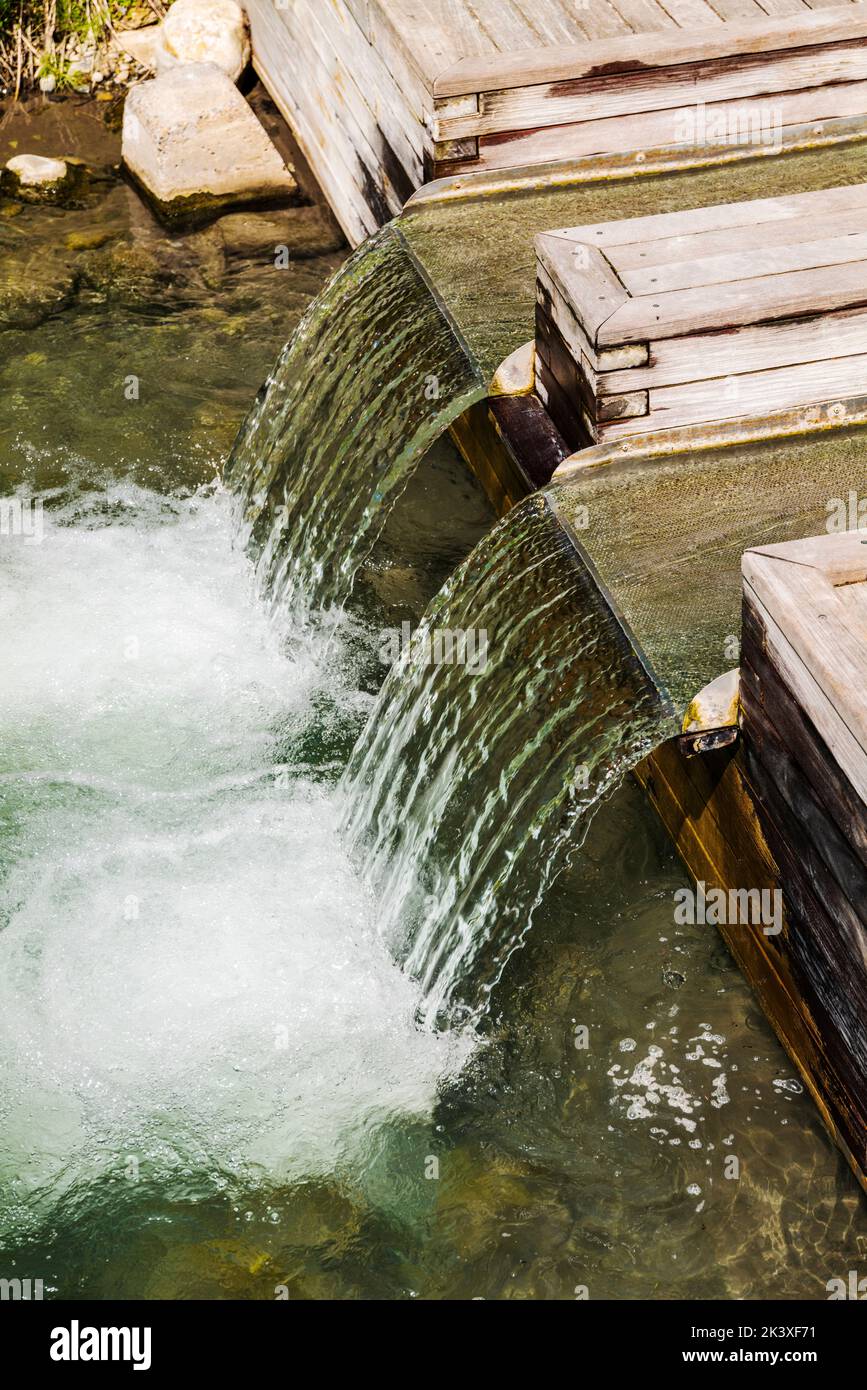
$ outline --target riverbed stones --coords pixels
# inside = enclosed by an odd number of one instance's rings
[[[213,63],[235,82],[241,76],[250,59],[250,46],[245,12],[235,0],[176,0],[161,24],[156,54],[157,71],[169,69],[178,64]]]
[[[69,178],[69,168],[64,160],[29,154],[22,154],[9,159],[6,164],[3,182],[5,192],[24,201],[55,201],[62,192]]]
[[[222,69],[211,63],[197,63],[174,68],[132,88],[125,104],[122,145],[124,162],[164,217],[170,220],[196,216],[227,205],[258,203],[289,203],[297,200],[297,183],[238,89]]]

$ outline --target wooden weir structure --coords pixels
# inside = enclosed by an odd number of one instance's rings
[[[537,345],[540,394],[571,447],[622,440],[652,431],[715,423],[862,394],[867,375],[867,184],[857,184],[813,192],[661,214],[539,234]]]
[[[256,68],[289,123],[353,245],[400,212],[409,199],[496,194],[581,177],[581,161],[594,160],[594,178],[672,153],[702,166],[718,158],[759,156],[867,136],[867,4],[790,0],[343,0],[247,0]],[[516,350],[493,380],[489,397],[453,426],[454,437],[500,513],[549,480],[571,485],[625,458],[688,460],[697,450],[856,430],[867,448],[867,182],[739,202],[734,171],[731,202],[562,228],[537,226],[536,338]],[[682,736],[664,743],[637,772],[692,877],[708,892],[781,894],[784,907],[779,931],[755,920],[718,926],[861,1184],[867,1177],[867,530],[766,545],[760,535],[745,543],[742,576],[733,565],[724,582],[744,599],[740,672],[689,707]]]
[[[421,184],[455,176],[527,173],[579,158],[703,146],[709,138],[721,146],[741,140],[745,130],[769,146],[796,130],[867,115],[867,3],[815,0],[709,0],[244,0],[250,19],[255,67],[290,125],[353,246],[399,211]]]

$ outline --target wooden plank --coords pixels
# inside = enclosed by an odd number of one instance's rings
[[[850,1078],[847,1087],[864,1101],[867,1088],[867,1030],[862,1023],[867,1016],[867,931],[857,903],[866,883],[864,872],[830,817],[819,807],[811,788],[781,742],[768,737],[760,755],[751,737],[746,744],[745,773],[765,815],[760,817],[782,873],[789,910],[794,908],[803,930],[789,932],[787,947],[812,985],[815,996],[820,999],[841,1043],[837,1071]]]
[[[318,79],[327,82],[334,93],[334,114],[339,116],[342,109],[348,108],[375,167],[379,162],[402,205],[423,180],[423,129],[406,105],[402,95],[376,52],[366,42],[351,17],[340,5],[312,6],[309,0],[287,0],[287,9],[279,12],[293,14],[300,32],[305,35],[305,63],[311,54],[316,54]]]
[[[537,310],[536,318],[537,336],[544,338],[548,328],[557,332],[574,364],[581,369],[588,378],[595,374],[596,365],[593,347],[571,308],[540,263],[537,267],[537,284],[536,288]]]
[[[500,53],[505,53],[544,46],[544,40],[532,22],[532,12],[525,15],[516,0],[497,0],[496,6],[492,7],[474,0],[471,7],[476,21]],[[581,29],[575,29],[571,41],[580,41],[583,36]]]
[[[372,39],[371,5],[375,0],[343,0],[349,13],[364,36],[369,44]]]
[[[817,592],[823,593],[821,607],[833,611],[833,589],[826,581],[823,592],[816,569],[776,560],[755,552],[747,552],[743,561],[745,592],[767,630],[766,646],[777,670],[862,799],[867,795],[867,753],[864,748],[867,695],[863,680],[863,646],[849,634],[844,624],[819,613],[816,600]],[[780,578],[779,569],[785,570],[785,580]]]
[[[615,0],[615,7],[628,26],[627,32],[631,30],[633,35],[674,32],[677,26],[665,10],[653,0]]]
[[[829,371],[829,362],[802,363],[791,367],[712,379],[649,390],[649,420],[643,421],[623,420],[607,425],[603,437],[607,440],[624,438],[649,429],[666,429],[762,414],[766,412],[835,401],[849,396],[867,393],[867,352],[856,356],[833,359],[833,371]],[[609,394],[606,390],[599,399],[607,399]]]
[[[432,109],[432,81],[426,69],[425,52],[419,53],[411,31],[405,35],[396,25],[381,0],[369,0],[369,18],[370,44],[392,77],[412,113],[417,119],[424,121],[428,112]]]
[[[817,964],[824,979],[821,994],[837,1020],[848,1015],[845,1041],[855,1075],[863,1077],[862,1090],[867,1086],[867,1032],[862,1021],[867,1017],[867,931],[859,906],[867,889],[867,876],[833,821],[816,800],[813,790],[782,743],[768,736],[758,757],[753,739],[748,742],[745,767],[749,782],[763,800],[768,819],[775,821],[781,834],[776,856],[785,869],[791,903],[793,884],[800,881],[802,903],[808,890],[816,905],[809,915],[809,949],[804,949],[804,935],[793,936],[792,943],[802,945],[797,957],[805,966],[813,954],[813,981]]]
[[[727,253],[732,250],[732,236],[729,229],[714,229],[685,235],[662,236],[652,241],[644,240],[620,246],[605,246],[605,255],[621,279],[624,272],[637,267],[648,267],[695,260]],[[817,203],[810,212],[802,217],[773,222],[763,221],[737,228],[737,248],[745,253],[774,246],[784,246],[800,240],[808,227],[810,240],[863,233],[867,224],[867,208],[821,213]]]
[[[554,377],[542,371],[537,381],[537,392],[560,433],[569,443],[572,449],[581,449],[593,437],[591,423],[577,405],[574,397],[570,397],[563,391]]]
[[[374,0],[374,13],[379,10],[394,34],[399,36],[405,49],[410,52],[428,88],[432,90],[440,74],[462,62],[472,62],[497,53],[496,45],[482,27],[463,0]],[[460,91],[445,92],[441,95],[460,95]],[[472,91],[473,87],[465,87],[461,91]],[[374,18],[374,43],[377,30]]]
[[[856,262],[764,276],[714,287],[712,296],[704,288],[679,290],[625,299],[597,329],[597,341],[603,345],[678,336],[692,332],[786,318],[867,303],[867,262]]]
[[[721,380],[737,374],[789,366],[809,361],[829,363],[836,358],[867,353],[867,309],[853,309],[839,314],[713,333],[692,335],[687,338],[664,339],[654,344],[651,365],[599,373],[596,389],[602,394],[633,389],[649,389],[693,381]]]
[[[359,191],[373,214],[369,230],[375,230],[385,219],[402,211],[404,186],[399,192],[388,177],[382,144],[374,148],[377,127],[375,118],[363,102],[359,111],[349,97],[353,89],[349,84],[342,88],[337,85],[327,63],[320,58],[306,30],[300,29],[298,42],[305,50],[305,61],[292,76],[292,89],[297,112],[303,104],[305,122],[315,142],[315,170],[322,161],[335,165],[339,158],[346,171],[346,176]],[[410,177],[398,162],[403,182]],[[328,99],[323,101],[323,93],[328,93]]]
[[[740,673],[740,696],[743,724],[761,754],[764,742],[776,728],[775,720],[784,731],[786,746],[803,770],[827,812],[839,824],[849,846],[867,870],[867,827],[863,803],[808,717],[792,697],[791,691],[767,659],[764,628],[749,605],[743,605],[742,654]],[[773,710],[772,719],[765,711],[765,690]]]
[[[558,0],[534,0],[528,8],[528,16],[544,47],[571,45],[588,40],[610,37],[629,32],[623,20],[604,0],[581,7],[568,0],[566,4]]]
[[[398,211],[423,178],[424,127],[380,53],[370,45],[344,0],[314,7],[309,0],[288,0],[279,10],[268,0],[253,0],[249,8],[257,64],[275,100],[295,130],[300,143],[352,243],[356,244]],[[372,26],[374,14],[372,5],[364,13]],[[302,65],[296,61],[299,51],[306,57]]]
[[[459,172],[491,172],[521,166],[578,159],[601,155],[622,155],[631,151],[686,149],[688,142],[682,133],[695,130],[695,107],[682,108],[602,119],[479,138],[478,157],[467,166],[444,165],[437,170],[440,177]],[[867,82],[847,82],[776,96],[771,106],[765,98],[744,99],[701,106],[704,135],[696,134],[696,144],[706,150],[716,148],[722,151],[739,145],[745,155],[747,148],[776,150],[783,142],[788,127],[867,114]],[[867,73],[867,46],[861,65]]]
[[[722,203],[685,210],[585,225],[557,230],[556,235],[593,243],[604,249],[651,242],[659,239],[708,231],[726,230],[798,218],[829,215],[837,211],[850,212],[867,208],[867,185],[859,183],[804,193],[743,202]]]
[[[649,412],[648,391],[636,391],[629,394],[609,395],[602,399],[597,398],[595,402],[595,418],[599,421],[608,421],[646,417]]]
[[[545,47],[582,42],[589,37],[587,27],[583,20],[590,11],[590,5],[583,10],[576,4],[569,5],[568,9],[557,0],[532,0],[532,4],[525,4],[522,8],[527,22],[532,29],[537,46]],[[615,32],[624,32],[621,23]],[[606,10],[611,14],[606,5],[597,7]]]
[[[251,27],[256,69],[276,104],[289,124],[351,244],[356,245],[377,228],[378,222],[353,163],[354,155],[346,132],[340,127],[335,131],[333,139],[327,139],[313,121],[309,104],[304,99],[304,83],[300,84],[300,100],[294,83],[285,82],[285,74],[292,71],[297,48],[289,28],[280,19],[270,0],[251,0],[246,7]]]
[[[712,0],[713,7],[723,20],[730,22],[754,21],[756,17],[756,10],[761,8],[752,0]],[[842,0],[828,0],[835,8],[840,6]]]
[[[795,16],[710,26],[698,32],[673,28],[659,34],[638,34],[587,44],[565,45],[558,49],[533,49],[508,55],[466,56],[439,72],[434,61],[428,65],[435,96],[451,96],[543,84],[616,72],[663,67],[758,52],[772,53],[813,44],[867,37],[867,7],[862,3],[819,12],[799,11]],[[416,0],[387,0],[388,5],[416,3]]]
[[[618,271],[619,278],[632,296],[640,297],[669,291],[719,285],[735,281],[745,283],[754,278],[814,267],[827,267],[867,259],[867,231],[846,232],[841,235],[753,249],[748,252],[740,247],[733,253],[696,259],[684,258],[680,263],[673,261],[646,268]]]
[[[863,534],[857,530],[813,536],[785,542],[751,547],[748,554],[769,558],[815,570],[834,590],[867,580],[867,552],[862,548]]]
[[[595,3],[591,0],[581,12],[581,22],[590,41],[608,40],[617,37],[623,37],[631,32],[611,0],[599,0]],[[564,4],[569,4],[571,0],[559,0]],[[565,46],[568,40],[561,40],[561,46]]]
[[[574,315],[594,344],[597,334],[608,319],[629,303],[627,292],[602,253],[594,246],[588,246],[554,235],[544,233],[536,237],[535,245],[538,259],[568,303]]]
[[[867,900],[867,868],[837,819],[854,806],[860,841],[864,839],[865,807],[843,773],[830,749],[813,733],[810,748],[810,773],[801,764],[794,748],[802,749],[805,719],[786,680],[777,672],[761,612],[753,608],[752,592],[747,585],[744,601],[743,688],[744,700],[742,710],[747,778],[755,793],[761,823],[781,873],[787,908],[794,921],[784,943],[805,984],[805,1003],[815,1002],[822,1008],[837,1057],[836,1070],[850,1098],[864,1109],[867,1075],[867,933],[861,905]],[[848,540],[826,536],[815,539],[814,551],[850,551]],[[843,804],[839,808],[828,784],[843,790]],[[775,557],[773,562],[786,580],[786,561]],[[805,567],[797,561],[787,568],[803,574]],[[762,667],[761,684],[752,671],[754,664]],[[777,555],[793,553],[790,547],[777,547]],[[867,1136],[862,1114],[861,1146]],[[821,568],[812,572],[823,579]]]
[[[849,585],[841,586],[836,590],[839,601],[843,609],[851,631],[859,636],[867,647],[867,585],[854,583]]]
[[[743,882],[772,891],[780,885],[780,872],[757,814],[756,804],[744,775],[742,754],[726,752],[690,759],[682,758],[673,739],[656,750],[635,772],[694,880],[726,890]],[[854,1113],[852,1101],[837,1076],[832,1027],[819,1008],[806,1001],[800,979],[778,938],[768,938],[758,929],[748,930],[722,925],[719,929],[732,955],[759,998],[768,1019],[801,1074],[829,1130],[866,1189],[863,1116]]]
[[[787,929],[773,954],[788,965],[802,1012],[809,1017],[821,1042],[827,1071],[828,1093],[852,1152],[863,1168],[867,1154],[865,1114],[865,1077],[867,1066],[863,1020],[867,1007],[864,995],[863,971],[852,963],[852,950],[841,949],[840,922],[848,917],[848,934],[855,937],[859,927],[850,908],[808,850],[805,857],[801,847],[803,827],[790,815],[776,785],[756,761],[747,761],[745,771],[763,833],[778,863],[786,907]],[[740,929],[728,927],[728,935],[737,936]]]
[[[678,28],[691,29],[722,24],[722,18],[707,0],[661,0],[664,9]],[[753,4],[751,11],[753,17],[757,17],[759,7]],[[799,6],[803,6],[803,0],[794,0]]]
[[[799,49],[777,55],[753,54],[701,64],[683,64],[662,69],[617,74],[559,84],[497,90],[477,95],[477,110],[453,116],[437,111],[434,130],[436,140],[522,131],[536,131],[553,126],[649,111],[688,107],[694,113],[697,99],[705,103],[804,90],[829,83],[854,81],[866,77],[867,53],[864,39],[851,42]]]
[[[595,422],[597,407],[595,394],[582,374],[578,372],[574,362],[565,350],[562,341],[553,326],[549,325],[547,332],[543,332],[540,325],[536,342],[539,374],[541,381],[547,385],[555,382],[561,397],[572,402],[571,415],[580,420],[582,412],[590,420]],[[572,442],[572,428],[564,431]]]
[[[801,14],[804,8],[803,0],[762,0],[762,7],[769,16],[777,17]]]
[[[555,325],[539,313],[536,329],[536,356],[542,372],[542,380],[553,377],[565,395],[587,412],[593,421],[596,417],[596,395],[592,380],[582,366],[578,367],[564,343]]]

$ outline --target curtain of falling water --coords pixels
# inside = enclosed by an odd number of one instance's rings
[[[404,482],[430,445],[468,405],[485,394],[484,383],[472,356],[423,277],[398,228],[392,225],[363,245],[345,265],[313,305],[290,340],[240,432],[225,471],[226,484],[239,495],[239,534],[256,564],[260,590],[275,607],[313,610],[342,602]]]
[[[535,495],[511,512],[446,583],[390,674],[345,776],[349,807],[346,828],[379,904],[380,925],[396,957],[423,986],[425,1019],[440,1025],[481,1011],[509,956],[527,932],[533,912],[562,861],[562,850],[589,821],[590,810],[634,763],[657,742],[669,714],[543,493]]]

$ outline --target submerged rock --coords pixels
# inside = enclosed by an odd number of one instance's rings
[[[276,260],[284,253],[289,260],[310,258],[335,252],[345,244],[342,234],[319,206],[293,208],[274,213],[242,212],[225,215],[218,222],[227,254],[246,257],[264,255]]]
[[[241,76],[250,59],[250,47],[245,13],[236,0],[175,0],[161,26],[154,57],[159,72],[180,64],[213,63],[235,82]]]
[[[7,256],[0,258],[0,328],[33,329],[52,314],[66,307],[76,295],[77,273],[71,264],[58,257],[45,255],[42,250],[18,257]]]
[[[95,248],[81,257],[80,272],[86,286],[101,296],[132,307],[162,304],[166,299],[171,277],[167,268],[162,262],[157,248],[126,241],[117,241],[104,248]]]
[[[15,156],[7,161],[3,180],[4,191],[24,201],[56,201],[65,189],[69,179],[69,168],[64,160],[37,155],[23,154]]]
[[[200,216],[204,211],[246,202],[288,202],[297,200],[297,183],[238,89],[222,70],[211,63],[180,66],[132,89],[126,99],[123,127],[123,156],[126,166],[150,196],[158,211],[169,220]]]

